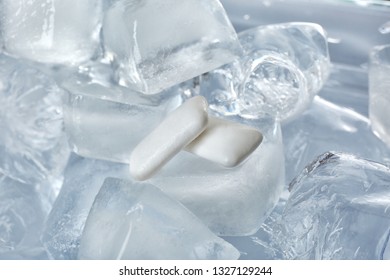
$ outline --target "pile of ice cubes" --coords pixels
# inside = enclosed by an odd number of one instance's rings
[[[295,259],[390,259],[390,196],[389,143],[382,142],[372,131],[369,118],[316,95],[320,91],[333,91],[335,84],[325,82],[343,78],[343,69],[331,68],[326,33],[320,25],[314,23],[294,22],[256,27],[237,34],[219,0],[89,0],[2,0],[0,4],[0,227],[0,259],[236,259],[240,258]]]

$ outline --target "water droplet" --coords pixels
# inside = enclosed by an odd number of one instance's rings
[[[383,25],[378,28],[380,29],[378,29],[381,34],[386,34],[390,33],[390,21],[387,22],[383,24]]]

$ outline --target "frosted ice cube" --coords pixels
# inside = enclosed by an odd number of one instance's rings
[[[25,182],[40,182],[44,180],[56,180],[61,176],[70,152],[68,147],[64,130],[62,103],[63,103],[63,92],[52,79],[41,72],[21,62],[0,53],[0,167],[0,171],[7,175]]]
[[[33,185],[21,183],[6,176],[0,172],[0,259],[39,259],[46,258],[43,247],[39,240],[43,227],[45,219],[48,213],[48,209]]]
[[[380,164],[362,159],[349,154],[337,153],[325,153],[310,165],[290,184],[291,194],[288,200],[281,219],[282,233],[277,241],[281,244],[287,258],[310,259],[383,259],[388,245],[390,234],[390,169]]]
[[[117,0],[107,12],[105,16],[103,28],[104,43],[108,56],[113,58],[113,64],[118,67],[119,82],[147,94],[154,94],[174,85],[216,68],[232,61],[242,52],[235,32],[219,0],[189,0],[185,1],[175,0],[160,1],[156,0]]]
[[[88,214],[93,203],[94,199],[106,177],[113,176],[124,178],[128,178],[128,165],[120,164],[97,160],[93,160],[79,157],[73,154],[69,162],[69,164],[65,172],[65,179],[64,184],[52,209],[47,220],[42,238],[42,241],[50,257],[56,259],[75,259],[77,255],[81,236]]]
[[[164,119],[165,115],[181,104],[183,100],[180,94],[174,91],[159,95],[146,95],[135,92],[123,87],[111,85],[111,87],[107,87],[96,83],[83,83],[71,83],[64,84],[68,92],[67,99],[64,106],[65,122],[66,129],[71,147],[77,154],[88,157],[120,162],[129,163],[130,159],[130,155],[135,146]]]
[[[244,50],[244,56],[232,63],[213,71],[202,77],[201,84],[201,94],[207,96],[212,108],[222,114],[239,114],[254,118],[260,116],[265,112],[273,115],[283,121],[290,120],[299,114],[309,106],[313,98],[322,87],[329,74],[329,59],[326,35],[321,26],[311,23],[294,23],[290,23],[262,26],[257,27],[239,33],[239,40]]]
[[[96,0],[83,1],[73,0],[50,0],[46,1],[30,0],[5,0],[0,3],[1,18],[0,27],[0,33],[3,37],[4,45],[6,51],[14,55],[23,57],[31,60],[48,63],[75,64],[87,60],[93,56],[97,50],[99,43],[99,34],[103,15],[102,12],[102,0]]]
[[[390,115],[389,111],[390,105],[390,78],[389,80],[390,72],[390,45],[383,46],[378,46],[373,49],[370,55],[369,78],[369,116],[372,123],[372,128],[375,134],[383,140],[390,148]]]
[[[390,152],[384,144],[371,132],[369,120],[365,117],[349,109],[338,106],[317,96],[312,105],[303,115],[282,127],[286,164],[286,179],[288,183],[308,164],[318,156],[323,153],[330,150],[347,152],[355,154],[359,156],[381,162],[389,162],[390,158]]]
[[[112,178],[107,178],[104,183],[95,200],[87,220],[80,244],[79,258],[84,259],[235,259],[239,258],[239,252],[231,245],[215,235],[181,204],[164,194],[161,190],[150,184],[128,181]]]
[[[148,181],[160,188],[169,195],[182,203],[205,223],[211,229],[219,235],[247,235],[256,232],[267,215],[272,209],[278,200],[284,186],[284,163],[283,148],[279,124],[272,118],[268,116],[257,120],[250,120],[238,117],[231,117],[230,120],[253,127],[263,134],[263,141],[251,155],[242,163],[238,167],[228,168],[185,152],[181,152],[160,170],[159,174]]]

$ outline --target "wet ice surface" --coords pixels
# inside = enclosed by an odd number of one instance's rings
[[[115,178],[107,178],[97,196],[88,217],[82,237],[78,256],[82,259],[235,259],[239,258],[239,252],[231,245],[215,235],[192,213],[182,205],[168,196],[158,188],[150,184],[131,181],[120,180]]]
[[[351,153],[369,159],[389,163],[390,159],[390,151],[383,142],[372,133],[369,120],[363,116],[350,109],[331,103],[320,97],[316,97],[311,107],[299,117],[295,120],[283,126],[283,131],[286,166],[286,179],[288,183],[312,160],[319,155],[327,151],[341,151]]]

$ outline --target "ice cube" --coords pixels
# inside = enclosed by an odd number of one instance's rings
[[[330,150],[348,152],[369,159],[385,163],[390,161],[390,153],[386,146],[371,132],[369,120],[365,117],[357,113],[350,109],[338,106],[317,96],[312,105],[303,115],[282,127],[286,164],[286,179],[288,183],[308,164],[318,156],[323,153]]]
[[[95,83],[73,82],[63,84],[68,92],[67,99],[64,106],[65,122],[66,129],[71,147],[77,154],[88,157],[120,162],[129,163],[130,159],[130,155],[135,146],[163,120],[167,113],[171,111],[181,104],[183,100],[180,94],[174,91],[159,95],[146,95],[134,92],[124,87],[111,85],[110,87],[105,86]]]
[[[266,112],[275,116],[284,122],[297,116],[309,106],[313,98],[322,87],[329,74],[329,59],[326,35],[321,26],[311,23],[292,23],[261,26],[241,32],[238,36],[244,50],[244,56],[232,63],[213,71],[202,77],[201,84],[201,94],[206,96],[212,108],[218,112],[226,115],[235,114],[245,115],[252,118],[256,118]]]
[[[88,214],[93,203],[94,199],[106,177],[113,176],[124,178],[129,178],[128,171],[128,165],[120,164],[97,160],[82,158],[73,153],[65,173],[65,179],[64,184],[52,209],[46,222],[42,240],[47,251],[51,258],[58,259],[75,259],[77,255],[81,236]]]
[[[45,1],[31,0],[5,0],[0,3],[1,12],[0,33],[3,37],[4,45],[7,52],[17,56],[44,63],[77,64],[90,58],[97,52],[99,41],[99,34],[101,27],[102,15],[102,0],[91,0],[87,1],[69,0],[49,0]]]
[[[47,258],[39,238],[42,231],[45,219],[48,213],[48,209],[33,185],[21,183],[6,176],[0,172],[0,259],[38,259]]]
[[[390,169],[381,164],[359,158],[349,154],[328,152],[321,156],[311,164],[290,184],[291,194],[288,200],[281,219],[282,233],[277,241],[284,249],[286,258],[309,259],[385,259],[390,235]]]
[[[112,178],[107,178],[104,183],[95,200],[87,220],[81,241],[79,255],[79,259],[235,259],[239,258],[239,252],[230,244],[215,235],[190,212],[178,202],[169,197],[156,187],[150,184],[128,181]]]
[[[232,61],[242,52],[235,32],[219,0],[189,0],[185,1],[175,0],[160,1],[156,0],[117,0],[106,13],[103,28],[104,44],[107,51],[107,56],[113,58],[113,65],[116,65],[120,83],[147,94],[155,94],[167,88],[211,70]]]
[[[62,107],[63,92],[52,79],[41,72],[6,55],[0,53],[0,167],[0,171],[8,176],[30,183],[41,182],[45,180],[54,181],[61,177],[70,153],[64,131],[63,112]]]
[[[279,124],[273,118],[268,116],[257,120],[244,119],[236,116],[226,119],[255,128],[263,134],[263,141],[247,159],[239,165],[233,168],[224,167],[217,163],[212,162],[185,152],[179,153],[166,165],[161,169],[159,173],[148,181],[160,188],[169,195],[182,203],[205,223],[211,229],[219,235],[248,235],[256,232],[267,215],[277,202],[284,186],[284,163],[283,148]]]
[[[390,115],[389,111],[390,105],[390,82],[389,78],[390,74],[390,45],[383,46],[378,46],[373,49],[370,55],[369,78],[369,115],[374,133],[380,137],[390,148]]]

